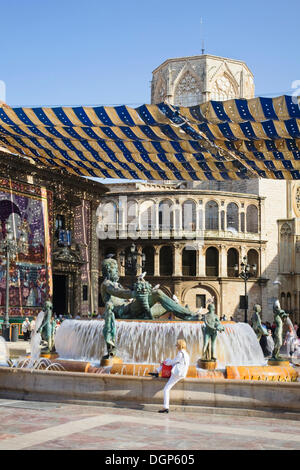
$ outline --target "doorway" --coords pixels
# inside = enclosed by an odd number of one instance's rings
[[[53,312],[57,315],[68,315],[67,300],[67,275],[61,274],[54,274],[53,277]]]

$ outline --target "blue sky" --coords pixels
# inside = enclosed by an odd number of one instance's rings
[[[291,85],[294,80],[300,80],[299,20],[300,0],[273,1],[267,0],[238,1],[166,0],[128,0],[124,1],[78,0],[0,0],[1,31],[0,78],[6,85],[6,102],[12,106],[126,104],[133,106],[150,102],[150,84],[152,71],[167,58],[201,54],[201,42],[204,35],[206,53],[244,60],[255,75],[256,95],[269,96],[292,93]],[[201,29],[201,16],[204,24]]]

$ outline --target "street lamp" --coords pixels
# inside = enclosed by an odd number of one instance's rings
[[[254,277],[255,276],[257,272],[257,268],[256,264],[250,265],[248,262],[247,256],[244,256],[241,265],[241,270],[239,273],[239,268],[237,264],[234,267],[236,274],[244,280],[245,292],[245,296],[244,311],[245,309],[244,322],[248,323],[247,313],[248,311],[248,304],[247,285],[247,281],[248,281],[250,277]]]
[[[125,267],[126,271],[132,276],[137,276],[137,272],[138,268],[140,268],[144,269],[146,261],[146,258],[145,253],[139,253],[136,249],[136,247],[134,243],[132,243],[129,253],[126,255],[125,251],[120,252],[120,262],[122,267]]]
[[[15,259],[17,254],[23,250],[24,244],[26,239],[24,234],[22,231],[18,241],[15,240],[13,230],[9,222],[5,224],[6,232],[5,236],[0,242],[0,248],[4,255],[6,259],[6,294],[5,313],[3,325],[3,336],[6,341],[10,340],[9,334],[10,330],[9,317],[9,298],[10,276],[10,261]]]

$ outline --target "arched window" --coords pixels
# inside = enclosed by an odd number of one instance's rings
[[[238,205],[232,202],[228,204],[226,214],[226,229],[233,229],[237,231],[239,231],[239,212]]]
[[[174,94],[174,105],[188,107],[193,106],[198,104],[202,101],[201,84],[198,77],[193,75],[188,69],[182,77],[176,87]]]
[[[145,265],[144,269],[149,276],[154,275],[154,249],[152,246],[148,246],[143,248],[143,253],[145,256]]]
[[[101,213],[102,217],[102,222],[106,227],[107,225],[108,230],[116,229],[117,224],[118,220],[117,215],[118,211],[117,210],[117,205],[113,202],[107,202],[102,205],[102,209]]]
[[[238,251],[234,248],[230,248],[227,253],[227,276],[230,277],[236,277],[237,275],[237,271],[235,270],[235,266],[238,265],[239,265],[239,255]]]
[[[284,292],[282,292],[281,295],[280,301],[280,305],[282,309],[286,309],[286,297]]]
[[[247,259],[248,263],[251,267],[256,266],[256,270],[255,274],[257,278],[259,274],[259,255],[257,251],[253,249],[250,249],[247,254]]]
[[[150,230],[154,227],[155,223],[155,206],[153,202],[151,201],[144,201],[140,209],[141,226],[141,230]]]
[[[160,262],[160,275],[164,276],[173,274],[173,258],[172,247],[170,246],[162,246],[160,250],[160,254],[159,258]]]
[[[231,79],[225,74],[223,74],[223,75],[217,78],[213,84],[211,90],[211,94],[210,99],[213,100],[218,101],[222,101],[234,98],[236,98],[236,93]]]
[[[247,208],[246,216],[247,232],[252,233],[258,233],[258,208],[254,205],[249,205]]]
[[[183,249],[182,254],[182,274],[185,276],[196,276],[196,250],[190,247],[191,248],[187,247]]]
[[[205,210],[205,229],[208,230],[218,230],[219,228],[219,213],[218,204],[214,201],[210,201],[206,203]]]
[[[183,230],[192,231],[196,230],[196,205],[194,201],[188,200],[189,201],[185,201],[182,205],[182,226]]]
[[[291,312],[291,296],[290,292],[288,292],[286,298],[286,306],[287,312]]]
[[[136,227],[138,224],[138,204],[134,201],[129,201],[127,205],[127,224],[129,225],[133,225]]]
[[[205,258],[206,256],[206,276],[213,276],[215,277],[219,275],[219,254],[218,250],[214,247],[209,247],[206,251]]]
[[[159,203],[159,223],[160,229],[165,230],[169,230],[174,228],[174,207],[172,201],[168,200],[164,200]]]

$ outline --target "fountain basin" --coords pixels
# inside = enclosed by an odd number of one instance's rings
[[[77,403],[100,404],[108,406],[124,406],[144,408],[155,405],[161,406],[163,402],[163,389],[167,379],[154,379],[149,377],[123,376],[115,374],[106,374],[18,369],[0,367],[0,397],[7,399],[34,400],[70,403]],[[171,392],[171,409],[175,407],[186,410],[201,411],[205,407],[217,409],[229,408],[255,414],[259,410],[276,412],[292,413],[295,420],[300,412],[300,383],[257,381],[216,378],[215,380],[186,378],[175,385]]]
[[[299,370],[291,366],[265,366],[261,367],[249,366],[228,366],[223,370],[207,370],[199,368],[195,366],[190,366],[187,374],[187,378],[202,379],[209,379],[214,380],[218,378],[236,380],[266,381],[293,382],[297,382],[299,375]],[[155,372],[160,364],[148,364],[116,363],[109,367],[98,367],[87,361],[82,361],[64,360],[59,358],[51,361],[41,362],[39,370],[54,370],[57,365],[60,370],[67,372],[78,372],[140,377],[148,377],[150,372]],[[20,366],[25,368],[31,359],[27,358],[20,362]]]

